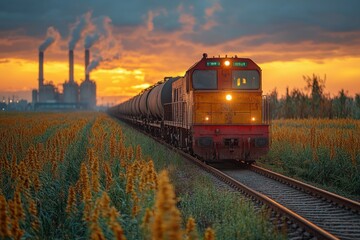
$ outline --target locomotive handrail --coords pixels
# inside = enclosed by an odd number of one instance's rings
[[[164,104],[164,120],[167,121],[171,121],[181,126],[182,127],[186,127],[188,124],[188,114],[186,110],[186,107],[187,105],[185,101],[177,101],[179,102],[175,102]]]

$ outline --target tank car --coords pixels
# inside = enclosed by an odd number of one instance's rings
[[[204,53],[202,59],[189,68],[183,77],[168,77],[160,82],[127,101],[109,109],[109,114],[131,122],[172,144],[177,147],[189,152],[208,162],[214,161],[235,160],[251,163],[261,156],[267,153],[269,149],[269,126],[270,122],[269,104],[266,97],[262,95],[262,77],[260,67],[250,59],[234,57],[215,57],[209,58]]]

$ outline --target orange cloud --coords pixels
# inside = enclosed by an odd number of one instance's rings
[[[303,75],[311,76],[316,74],[322,77],[326,74],[326,91],[335,96],[342,87],[351,94],[360,93],[358,81],[360,80],[360,51],[356,45],[342,45],[336,42],[321,43],[308,40],[296,43],[288,43],[272,41],[265,41],[275,36],[264,33],[229,39],[219,43],[210,45],[199,41],[197,42],[192,39],[197,22],[197,18],[180,5],[177,10],[181,27],[175,31],[165,32],[155,28],[154,21],[155,16],[170,14],[164,9],[153,10],[145,13],[143,24],[135,27],[116,27],[108,24],[109,37],[97,43],[96,49],[90,49],[92,57],[99,50],[105,60],[91,74],[91,79],[96,80],[98,103],[109,103],[113,104],[127,99],[137,94],[143,89],[168,76],[183,76],[186,70],[201,58],[203,52],[207,52],[209,57],[221,55],[247,57],[252,59],[259,64],[263,71],[263,83],[264,93],[268,93],[276,87],[282,95],[288,85],[290,89],[297,87],[301,89],[305,86]],[[38,76],[37,48],[43,39],[38,39],[19,35],[18,37],[0,38],[0,45],[3,51],[0,52],[0,71],[2,75],[0,81],[0,92],[11,91],[30,91],[38,86],[37,80]],[[45,64],[44,68],[45,82],[51,80],[61,91],[62,85],[68,78],[68,39],[61,39],[57,45],[52,45],[45,53]],[[75,50],[75,79],[79,84],[84,78],[84,64],[83,41],[84,33]],[[217,3],[205,9],[204,14],[205,23],[201,30],[209,30],[219,24],[214,17],[218,11],[222,11],[222,6]],[[343,37],[356,38],[360,33],[352,33],[342,34]],[[8,48],[14,50],[6,52]],[[119,57],[113,57],[119,53]]]

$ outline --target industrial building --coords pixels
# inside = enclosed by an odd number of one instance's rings
[[[51,83],[44,84],[44,52],[39,50],[39,75],[38,79],[39,85],[38,90],[34,89],[32,92],[32,101],[34,108],[36,111],[81,110],[93,110],[96,106],[96,83],[92,80],[90,78],[89,72],[86,71],[90,61],[90,53],[89,49],[85,49],[85,79],[79,86],[74,79],[74,51],[69,49],[69,79],[63,85],[63,93],[60,93],[56,87]]]
[[[86,105],[87,105],[88,108],[93,109],[96,105],[96,84],[94,81],[90,80],[90,75],[87,69],[89,65],[90,61],[90,53],[89,49],[85,49],[85,81],[82,82],[80,86],[80,103]]]
[[[79,101],[79,88],[78,84],[74,81],[74,54],[73,50],[69,50],[69,81],[64,83],[63,86],[63,94],[64,102],[66,103],[70,103],[77,104]]]
[[[44,84],[44,73],[43,69],[44,61],[44,53],[43,51],[39,51],[39,75],[38,82],[39,80],[38,102],[48,103],[52,102],[52,103],[56,102],[55,95],[56,97],[56,90],[54,85],[50,83],[48,84]]]

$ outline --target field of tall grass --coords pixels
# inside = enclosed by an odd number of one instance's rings
[[[263,165],[291,176],[306,180],[319,186],[356,199],[360,200],[360,121],[351,119],[331,120],[310,119],[308,120],[277,120],[272,122],[271,135],[272,140],[269,155],[257,161]]]
[[[0,114],[0,239],[7,239],[234,239],[281,239],[282,235],[272,228],[263,211],[256,213],[252,204],[244,200],[235,193],[214,187],[210,178],[187,166],[182,159],[143,135],[104,114],[103,113],[22,113]]]

